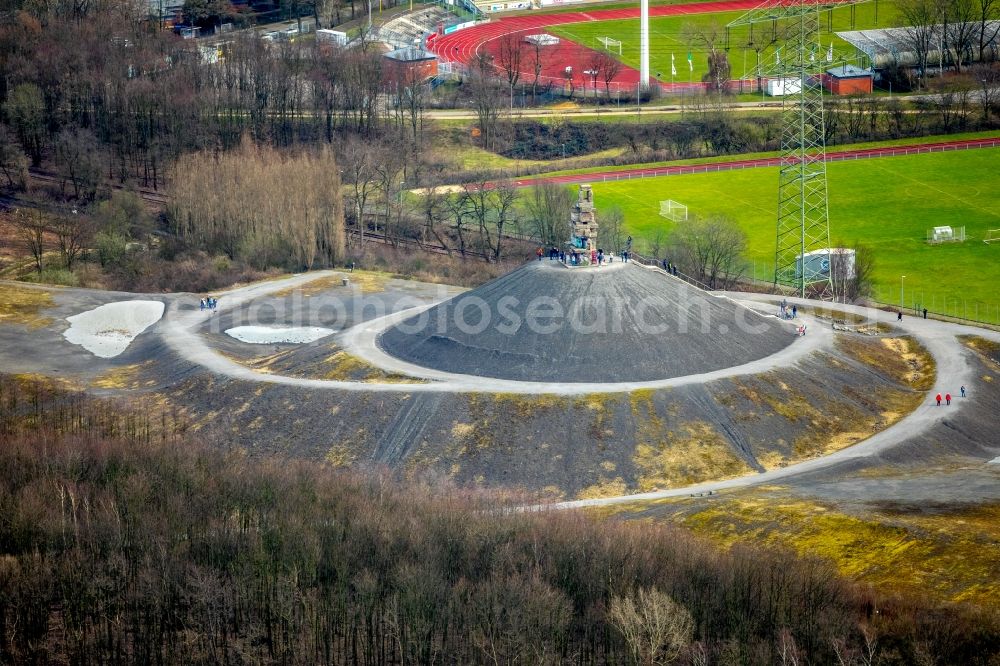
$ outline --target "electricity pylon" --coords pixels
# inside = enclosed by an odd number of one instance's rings
[[[772,62],[761,66],[760,76],[780,81],[782,88],[782,121],[774,283],[796,288],[800,296],[810,295],[820,298],[833,297],[830,255],[816,257],[809,254],[829,249],[830,242],[823,93],[821,82],[814,80],[830,57],[819,44],[819,12],[825,9],[855,4],[849,1],[824,3],[807,0],[768,0],[731,23],[729,27],[766,23],[782,30]]]

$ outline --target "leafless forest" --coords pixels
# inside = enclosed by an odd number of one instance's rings
[[[726,552],[681,530],[659,525],[597,521],[576,513],[520,513],[504,509],[519,498],[476,495],[437,483],[400,485],[381,475],[349,476],[309,462],[252,459],[220,442],[202,442],[179,416],[147,407],[126,408],[30,379],[1,376],[0,389],[0,661],[7,663],[390,663],[885,664],[987,664],[1000,638],[1000,626],[961,607],[931,608],[915,598],[885,598],[842,579],[827,563],[779,551],[739,547]]]

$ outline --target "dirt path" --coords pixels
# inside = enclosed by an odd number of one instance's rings
[[[962,325],[907,317],[901,322],[897,322],[894,314],[856,306],[823,303],[822,307],[866,316],[896,326],[914,337],[925,346],[936,362],[937,379],[924,404],[892,426],[858,444],[828,455],[759,474],[648,493],[563,502],[532,507],[538,509],[551,508],[564,509],[603,506],[703,494],[770,483],[801,474],[828,468],[851,458],[868,458],[904,443],[946,417],[953,418],[965,407],[960,399],[948,407],[938,407],[932,398],[938,393],[957,395],[962,384],[974,392],[980,380],[975,376],[969,352],[956,337],[960,335],[973,335],[1000,342],[1000,333]],[[765,295],[733,294],[761,302],[773,302],[776,297]],[[804,306],[817,305],[807,299],[789,298],[788,302]]]
[[[491,392],[528,394],[578,395],[620,393],[646,389],[661,389],[709,382],[714,380],[762,373],[788,366],[816,351],[831,348],[834,332],[816,321],[805,318],[809,325],[809,335],[797,339],[778,353],[737,366],[703,373],[652,381],[603,383],[581,382],[572,383],[515,381],[443,372],[411,364],[386,354],[376,344],[377,337],[383,330],[436,304],[407,309],[352,327],[338,336],[345,351],[389,373],[401,374],[428,380],[425,384],[323,380],[259,373],[235,362],[212,349],[196,331],[203,322],[219,314],[195,309],[182,311],[176,301],[171,306],[159,331],[165,342],[180,356],[217,374],[248,381],[330,390],[415,393],[432,392],[468,393]],[[333,275],[336,271],[321,271],[253,285],[225,293],[218,297],[222,310],[235,308],[275,291],[301,286],[313,280]],[[794,325],[788,324],[787,335],[794,336]]]

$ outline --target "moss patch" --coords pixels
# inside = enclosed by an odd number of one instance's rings
[[[156,385],[156,379],[151,377],[143,378],[143,371],[152,365],[153,361],[147,361],[142,363],[132,364],[114,367],[94,378],[90,383],[93,388],[124,390],[132,390],[151,387]]]
[[[850,357],[868,366],[898,383],[918,391],[927,391],[933,386],[936,372],[936,365],[930,353],[914,339],[907,337],[883,338],[876,340],[869,340],[851,336],[837,336],[836,347]]]
[[[639,489],[644,492],[657,489],[684,486],[711,480],[719,480],[749,474],[752,470],[745,461],[735,455],[727,442],[710,424],[703,422],[686,423],[680,436],[670,431],[660,442],[637,444],[633,460],[639,472],[637,481]]]
[[[272,293],[273,297],[286,297],[296,293],[306,297],[314,296],[335,289],[345,291],[358,288],[363,293],[374,293],[384,291],[386,283],[392,276],[381,272],[356,270],[352,272],[344,272],[316,279],[300,285],[287,287]],[[343,286],[343,278],[348,278],[349,286]]]
[[[829,558],[845,575],[869,582],[887,591],[904,591],[930,595],[942,601],[968,602],[993,608],[1000,608],[1000,569],[996,555],[1000,542],[1000,504],[971,508],[946,509],[928,513],[879,510],[860,516],[848,515],[822,503],[784,497],[755,496],[750,498],[731,499],[683,517],[685,524],[726,544],[742,541],[792,547],[799,552]]]
[[[40,328],[50,324],[53,320],[40,314],[42,310],[53,307],[54,303],[50,292],[40,289],[33,289],[12,285],[2,284],[0,288],[0,324],[19,324],[34,329]]]

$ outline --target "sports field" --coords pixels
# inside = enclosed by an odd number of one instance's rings
[[[718,47],[725,47],[725,25],[741,16],[744,12],[721,12],[717,13],[654,17],[650,17],[650,66],[652,75],[664,82],[671,82],[671,58],[673,54],[677,73],[674,82],[699,81],[707,71],[708,49],[700,40],[687,36],[694,32],[709,33],[716,30]],[[854,25],[850,6],[820,11],[820,36],[815,58],[818,63],[825,62],[830,44],[834,46],[834,65],[844,57],[853,57],[854,49],[831,33],[838,31],[902,25],[893,0],[857,4],[854,8]],[[622,41],[621,61],[635,68],[639,68],[639,19],[581,22],[547,27],[546,31],[594,49],[604,48],[597,40],[602,37],[610,37]],[[738,79],[755,67],[757,58],[756,48],[761,48],[760,58],[765,65],[775,63],[775,48],[768,43],[772,41],[771,27],[756,25],[752,37],[749,27],[732,28],[729,37],[729,55],[732,79]],[[688,66],[687,54],[692,53],[693,72]]]
[[[933,311],[944,312],[1000,323],[1000,242],[987,245],[982,240],[987,230],[1000,228],[1000,149],[913,155],[828,164],[831,236],[834,244],[864,243],[873,249],[876,261],[875,278],[880,301],[899,303],[900,276],[905,275],[905,299],[908,306],[921,302]],[[659,230],[668,231],[675,225],[659,216],[659,200],[673,199],[687,205],[691,214],[702,215],[723,214],[737,221],[747,232],[750,245],[749,259],[756,262],[759,277],[773,270],[777,192],[777,168],[759,168],[729,172],[675,176],[593,184],[598,210],[617,205],[624,211],[626,224],[641,248]],[[928,229],[938,225],[965,226],[970,240],[962,244],[928,245],[925,240]]]

